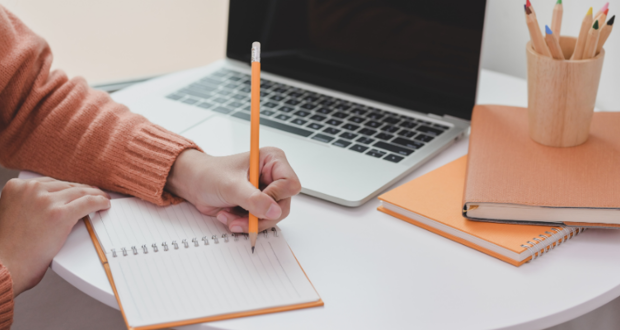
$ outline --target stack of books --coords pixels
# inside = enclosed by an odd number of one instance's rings
[[[580,233],[587,228],[620,228],[620,174],[616,166],[620,163],[620,113],[604,112],[595,113],[592,120],[591,134],[587,142],[576,147],[558,148],[543,146],[530,139],[528,132],[528,114],[525,108],[483,105],[475,107],[472,118],[469,155],[459,159],[380,196],[382,203],[379,210],[517,266],[537,258]]]

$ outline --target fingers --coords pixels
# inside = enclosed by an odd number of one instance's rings
[[[80,185],[81,186],[72,187],[57,192],[53,194],[54,198],[64,204],[67,204],[78,198],[88,195],[95,196],[101,196],[110,199],[110,196],[106,193],[98,189]]]
[[[230,231],[234,233],[247,233],[249,229],[249,221],[247,213],[241,214],[229,208],[221,210],[218,214],[216,218],[222,223],[227,226]],[[278,203],[282,210],[281,218],[269,220],[261,219],[259,221],[259,231],[273,227],[280,221],[287,217],[290,211],[291,198],[289,198],[278,202]]]
[[[67,213],[67,217],[76,221],[91,213],[102,210],[108,209],[111,205],[109,199],[103,196],[99,195],[85,195],[66,204],[65,207]]]
[[[230,231],[234,233],[247,233],[249,229],[248,226],[248,216],[244,217],[240,217],[236,219],[229,222],[228,226]],[[264,230],[269,229],[275,226],[281,220],[259,220],[259,226],[258,231],[260,232]]]
[[[301,184],[296,174],[288,162],[284,154],[280,149],[274,148],[263,148],[262,152],[266,154],[263,161],[264,163],[261,172],[261,182],[267,186],[263,191],[277,201],[286,199],[298,194],[301,190]]]
[[[242,181],[231,192],[232,198],[228,199],[235,205],[238,205],[249,212],[262,219],[279,219],[282,213],[282,211],[280,207],[272,197],[254,187],[249,181]]]

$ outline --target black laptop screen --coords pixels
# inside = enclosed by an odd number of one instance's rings
[[[470,120],[476,92],[485,8],[485,0],[464,1],[460,0],[426,1],[410,0],[230,0],[227,57],[249,63],[251,43],[258,40],[262,45],[261,67],[265,71],[401,107],[427,113],[446,114]]]

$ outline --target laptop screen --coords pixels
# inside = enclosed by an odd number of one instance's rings
[[[261,41],[261,66],[264,71],[385,103],[425,113],[446,114],[469,120],[475,101],[486,2],[482,0],[465,1],[461,0],[426,1],[412,0],[230,0],[227,57],[249,63],[251,42]]]

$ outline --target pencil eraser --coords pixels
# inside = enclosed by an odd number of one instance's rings
[[[550,34],[549,35],[553,34],[552,30],[547,26],[549,25],[545,25],[546,34]]]

